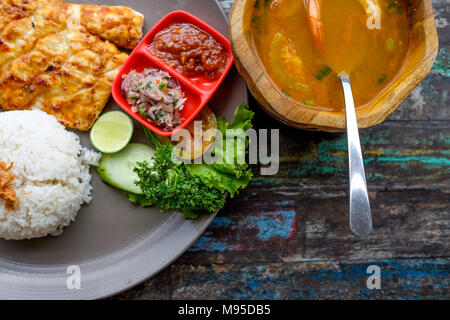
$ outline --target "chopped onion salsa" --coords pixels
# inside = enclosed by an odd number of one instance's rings
[[[183,109],[186,99],[184,94],[178,81],[170,76],[167,72],[157,69],[149,68],[140,73],[135,70],[131,70],[128,74],[123,74],[122,79],[121,88],[122,94],[130,105],[133,112],[138,113],[148,121],[154,123],[163,130],[168,131],[172,130],[182,123],[181,110]]]

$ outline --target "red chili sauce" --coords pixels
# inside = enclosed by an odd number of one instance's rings
[[[207,32],[189,23],[182,23],[178,24],[174,24],[167,28],[162,30],[155,35],[154,39],[149,48],[154,55],[163,60],[170,66],[186,76],[191,77],[201,76],[209,80],[215,80],[220,77],[224,70],[228,61],[228,54],[223,46]]]

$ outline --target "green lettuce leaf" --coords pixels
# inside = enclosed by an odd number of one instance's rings
[[[237,163],[240,158],[245,159],[245,155],[249,141],[246,137],[246,132],[252,128],[252,120],[254,116],[254,112],[248,109],[246,105],[242,104],[236,109],[234,119],[229,124],[224,118],[218,117],[217,122],[218,129],[222,134],[222,140],[220,141],[216,138],[211,154],[226,161],[227,157],[231,158],[231,151],[234,155],[234,159],[230,159],[232,163],[223,163],[201,164],[191,164],[186,166],[192,173],[192,174],[200,178],[202,182],[208,186],[219,190],[222,192],[228,192],[232,198],[237,193],[240,188],[245,188],[252,178],[252,173],[246,163]],[[227,150],[227,139],[234,139],[233,144],[233,150]],[[227,136],[227,130],[234,130],[235,135],[231,136]],[[239,142],[245,147],[238,148]]]

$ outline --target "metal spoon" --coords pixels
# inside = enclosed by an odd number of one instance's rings
[[[357,122],[352,91],[348,75],[339,74],[344,92],[346,111],[346,122],[348,145],[350,192],[350,228],[355,235],[363,237],[368,235],[372,230],[372,222],[371,213],[363,162]]]

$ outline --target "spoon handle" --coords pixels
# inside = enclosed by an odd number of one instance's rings
[[[350,187],[350,228],[355,235],[360,236],[367,236],[372,230],[372,223],[371,212],[367,189],[367,185],[365,175],[358,129],[356,114],[350,81],[348,76],[339,75],[343,87],[346,107],[346,121],[348,145],[349,165]]]

